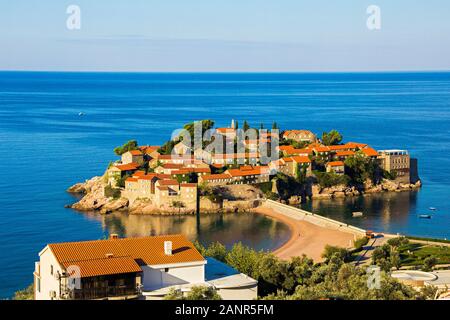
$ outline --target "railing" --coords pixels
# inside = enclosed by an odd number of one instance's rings
[[[104,287],[102,288],[95,288],[75,289],[71,291],[69,295],[70,299],[77,300],[90,300],[95,299],[110,298],[126,296],[132,296],[138,294],[138,289],[135,287],[129,288],[131,287]]]

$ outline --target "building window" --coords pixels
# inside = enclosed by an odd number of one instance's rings
[[[40,292],[41,290],[40,278],[37,277],[36,280],[36,284],[37,292]]]
[[[165,268],[164,271],[164,272],[168,273],[169,272],[169,268]]]
[[[50,274],[53,275],[53,265],[51,265],[50,268]]]

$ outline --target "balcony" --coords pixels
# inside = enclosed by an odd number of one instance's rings
[[[94,288],[78,289],[74,289],[69,292],[69,299],[74,300],[84,300],[107,299],[136,299],[139,294],[139,290],[135,287],[120,287],[112,287]]]

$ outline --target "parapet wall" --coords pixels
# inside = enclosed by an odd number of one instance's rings
[[[268,199],[263,201],[262,205],[269,208],[273,209],[279,213],[289,217],[296,220],[303,220],[321,227],[337,230],[345,232],[351,233],[357,236],[366,236],[366,230],[341,222],[328,218],[297,208]]]

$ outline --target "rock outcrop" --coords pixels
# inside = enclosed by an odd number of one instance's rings
[[[126,210],[128,205],[128,200],[125,198],[118,198],[106,197],[104,193],[105,184],[103,177],[95,177],[82,183],[78,183],[68,189],[67,191],[73,193],[84,194],[82,199],[70,206],[73,209],[81,211],[97,211],[102,214],[109,213],[115,211]]]
[[[413,190],[417,189],[421,187],[421,181],[419,180],[413,184],[407,184],[396,182],[392,180],[383,179],[379,184],[374,185],[371,180],[367,180],[364,185],[359,188],[354,187],[350,187],[343,185],[339,185],[327,188],[323,188],[319,185],[314,184],[311,188],[312,193],[311,196],[312,199],[323,199],[340,198],[350,196],[355,196],[366,193],[367,194],[385,192],[397,192],[404,191]]]

